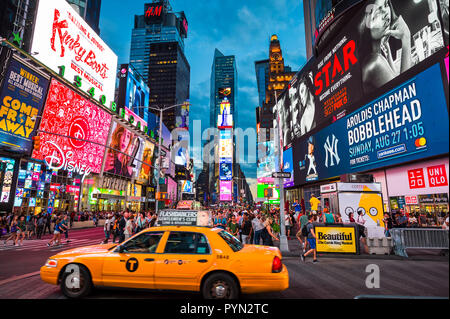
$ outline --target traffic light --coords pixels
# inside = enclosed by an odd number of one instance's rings
[[[270,198],[273,197],[273,190],[272,188],[268,188],[264,190],[264,195],[266,198]]]
[[[33,148],[35,151],[39,151],[40,149],[40,136],[38,135],[36,135],[32,137],[33,143]]]
[[[168,194],[164,192],[161,192],[157,193],[156,199],[159,200],[167,200],[168,198]]]

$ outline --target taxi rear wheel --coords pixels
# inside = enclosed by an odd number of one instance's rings
[[[61,290],[66,297],[75,299],[85,297],[91,292],[92,288],[92,282],[91,277],[88,270],[84,266],[76,264],[71,264],[66,266],[65,270],[61,277],[61,281],[60,284]]]
[[[234,299],[238,298],[239,293],[239,289],[235,279],[231,276],[225,273],[216,273],[218,274],[213,274],[206,279],[202,287],[202,294],[203,298],[208,299]]]

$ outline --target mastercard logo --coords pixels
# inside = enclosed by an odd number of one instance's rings
[[[415,144],[416,148],[420,148],[426,146],[427,140],[423,137],[416,139]]]

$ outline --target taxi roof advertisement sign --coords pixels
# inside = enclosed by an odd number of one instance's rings
[[[114,100],[118,57],[68,3],[63,0],[55,0],[51,1],[39,1],[34,30],[31,53],[37,52],[36,58],[48,67],[59,74],[64,73],[63,77],[72,83],[76,75],[82,79],[80,89],[86,92],[93,88],[95,92],[94,98],[98,100],[103,94],[106,98],[104,103],[108,108]]]
[[[32,147],[32,137],[37,123],[36,119],[40,113],[45,101],[45,97],[49,83],[49,79],[44,77],[36,71],[14,59],[11,59],[3,83],[0,93],[0,146],[9,150],[28,153]]]
[[[169,210],[161,210],[158,215],[158,225],[163,226],[211,226],[212,222],[211,217],[209,211],[203,211]]]

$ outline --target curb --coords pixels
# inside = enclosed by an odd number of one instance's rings
[[[410,261],[428,261],[445,262],[449,262],[449,256],[443,256],[431,255],[433,256],[419,255],[415,256],[405,257],[394,255],[378,255],[374,254],[352,255],[328,254],[317,254],[318,258],[328,258],[351,259],[358,259],[381,260],[394,260],[403,261],[401,260]],[[300,252],[282,252],[282,257],[293,257],[300,258]]]

